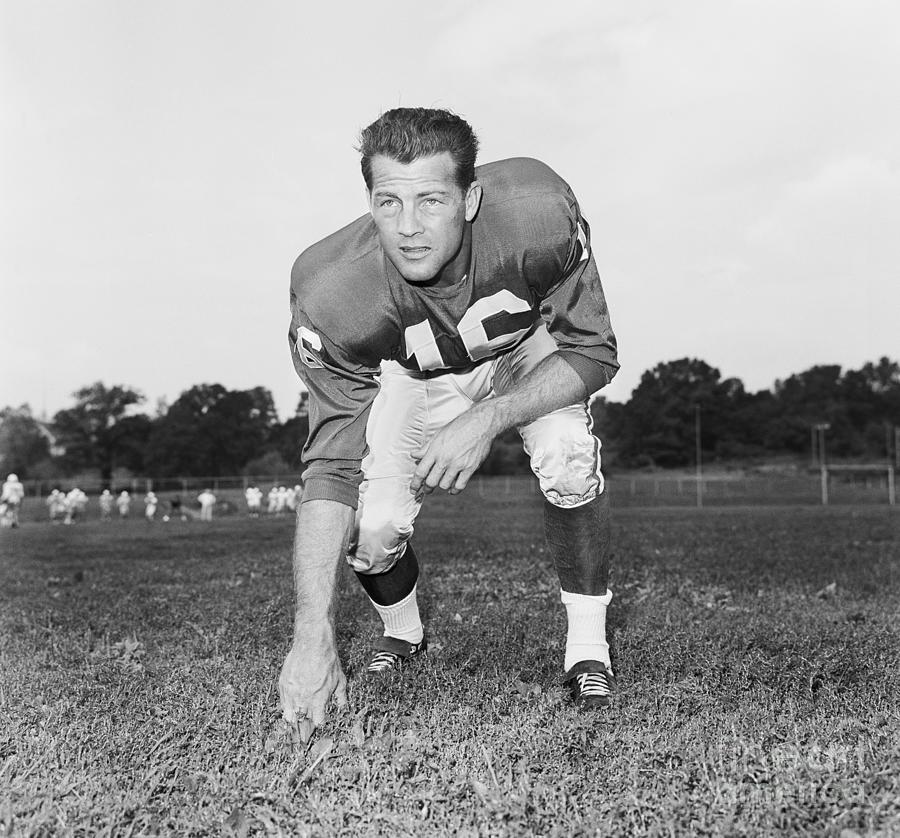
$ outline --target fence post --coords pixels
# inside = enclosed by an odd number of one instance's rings
[[[828,505],[829,501],[828,494],[828,474],[827,467],[822,463],[820,474],[821,494],[821,501],[822,505]]]
[[[893,465],[888,465],[888,488],[889,504],[893,507],[896,503],[895,478],[895,471]]]

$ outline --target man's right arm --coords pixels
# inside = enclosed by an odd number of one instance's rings
[[[326,708],[333,696],[339,708],[346,703],[346,682],[338,657],[335,639],[336,595],[340,565],[346,554],[362,477],[361,462],[366,450],[365,431],[370,407],[378,390],[377,369],[350,358],[328,334],[309,319],[292,294],[292,321],[289,337],[295,368],[309,391],[309,432],[302,456],[305,466],[303,496],[298,508],[293,558],[296,605],[292,644],[284,662],[279,680],[279,691],[284,719],[299,722],[301,735],[306,738],[325,721]]]
[[[335,639],[335,617],[336,595],[341,563],[345,555],[355,511],[349,506],[332,500],[312,500],[301,504],[298,510],[293,559],[296,599],[293,640],[291,648],[284,662],[279,680],[279,691],[284,718],[290,722],[299,722],[304,740],[324,722],[326,707],[333,695],[338,708],[346,705],[346,681],[338,657]]]

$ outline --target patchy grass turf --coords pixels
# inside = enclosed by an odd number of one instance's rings
[[[278,724],[275,680],[291,629],[290,520],[223,519],[212,523],[87,522],[70,528],[33,524],[0,534],[0,832],[18,835],[265,834],[353,835],[794,834],[896,834],[900,829],[900,679],[897,566],[900,561],[900,515],[885,508],[656,510],[619,510],[615,518],[616,557],[611,625],[620,696],[607,714],[583,716],[569,707],[559,684],[565,617],[541,531],[540,500],[531,494],[431,499],[415,538],[423,561],[422,600],[433,649],[416,670],[375,682],[359,676],[377,622],[349,574],[341,595],[340,645],[351,679],[351,709],[304,748]]]

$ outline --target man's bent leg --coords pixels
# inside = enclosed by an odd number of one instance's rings
[[[612,597],[608,589],[610,558],[610,528],[608,500],[599,466],[599,441],[590,434],[586,407],[578,406],[551,414],[522,429],[523,439],[545,497],[544,511],[545,535],[559,576],[562,602],[566,607],[568,623],[564,668],[568,671],[577,663],[588,660],[600,661],[611,671],[609,648],[605,631],[606,608]]]
[[[381,388],[370,415],[367,431],[369,454],[363,462],[364,480],[360,488],[359,506],[348,560],[384,623],[385,636],[417,644],[423,639],[423,629],[418,609],[416,587],[419,571],[417,558],[409,542],[421,502],[408,488],[416,465],[413,454],[425,444],[434,432],[468,407],[458,388],[447,383],[410,374],[395,364],[385,363],[382,368]]]
[[[606,610],[613,594],[608,590],[610,540],[609,529],[608,499],[605,492],[583,506],[567,509],[558,507],[545,500],[545,529],[547,540],[555,560],[561,587],[561,599],[567,611],[568,625],[564,667],[567,672],[580,661],[601,660],[611,672],[611,664],[605,628]]]
[[[598,668],[593,662],[603,663],[603,672],[611,672],[609,650],[605,630],[606,609],[613,595],[608,589],[610,558],[610,529],[608,501],[600,465],[600,442],[591,432],[591,419],[586,402],[551,412],[519,430],[545,499],[544,513],[546,537],[560,581],[562,601],[567,610],[568,626],[564,667],[580,685],[585,674],[590,682]],[[529,372],[542,358],[556,350],[556,344],[543,327],[538,327],[500,366],[494,383],[499,392]],[[582,664],[588,667],[583,674],[578,666]],[[603,689],[607,693],[610,682],[604,682]]]
[[[390,570],[379,574],[366,574],[357,572],[357,577],[383,622],[385,636],[397,638],[417,645],[423,640],[424,630],[418,607],[416,588],[419,572],[418,562],[411,544],[407,543],[403,554]]]
[[[545,535],[553,555],[562,590],[593,596],[605,596],[608,587],[610,559],[610,525],[607,493],[603,492],[583,505],[567,508],[558,506],[546,498],[544,504]]]

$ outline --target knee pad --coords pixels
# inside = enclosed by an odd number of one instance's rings
[[[347,559],[348,563],[359,574],[379,574],[389,571],[403,554],[407,542],[412,534],[412,526],[402,526],[390,516],[379,516],[363,514],[359,520]]]
[[[549,503],[562,508],[578,507],[590,502],[604,491],[604,480],[600,466],[600,441],[583,426],[575,434],[570,431],[554,434],[543,434],[544,438],[536,441],[530,453],[532,470],[539,480],[541,491]]]

